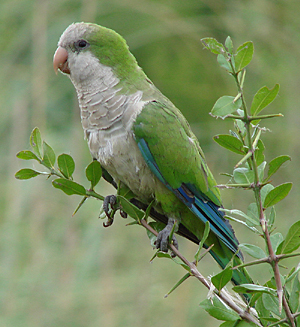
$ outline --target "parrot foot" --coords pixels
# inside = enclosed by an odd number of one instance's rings
[[[114,220],[114,207],[116,203],[117,199],[115,195],[108,195],[110,196],[106,196],[103,201],[103,209],[108,219],[106,223],[105,221],[103,224],[104,227],[108,227],[112,225]],[[111,213],[111,208],[113,211],[113,213]]]
[[[159,232],[157,238],[155,242],[156,248],[163,252],[168,252],[168,246],[170,242],[169,241],[169,237],[174,227],[173,227],[176,222],[176,220],[174,219],[170,219],[169,218],[168,223],[164,229]],[[172,237],[172,244],[176,247],[174,248],[178,249],[178,242],[174,235]],[[176,256],[174,253],[171,254],[173,257]]]
[[[122,218],[127,218],[127,213],[126,213],[122,210],[120,208],[116,208],[115,206],[117,202],[117,197],[114,195],[108,195],[110,196],[106,196],[103,201],[103,209],[108,219],[106,223],[105,221],[103,224],[104,227],[108,227],[112,225],[114,220],[114,216],[115,212],[119,209],[120,210],[120,214]]]

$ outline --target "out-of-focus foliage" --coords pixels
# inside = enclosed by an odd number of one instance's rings
[[[219,182],[223,182],[220,172],[230,171],[234,161],[212,139],[213,135],[227,133],[226,124],[220,124],[208,114],[217,98],[224,94],[234,94],[235,86],[227,75],[214,62],[215,58],[203,49],[199,39],[211,36],[223,41],[229,34],[237,45],[251,39],[257,49],[247,77],[247,88],[255,94],[257,87],[266,84],[269,89],[278,81],[281,86],[279,96],[273,106],[273,111],[283,113],[285,117],[271,120],[266,125],[274,132],[266,134],[264,141],[267,150],[265,154],[270,159],[284,153],[293,157],[288,169],[283,169],[274,177],[276,186],[286,180],[294,182],[293,190],[283,204],[277,206],[278,217],[287,217],[281,223],[283,233],[297,220],[300,207],[298,199],[300,190],[298,130],[300,125],[298,115],[300,75],[298,70],[300,53],[299,1],[276,0],[234,1],[156,0],[64,1],[2,0],[0,4],[1,62],[0,86],[1,114],[0,126],[1,140],[0,153],[1,157],[0,240],[0,326],[143,326],[211,326],[215,323],[197,306],[205,297],[206,291],[191,280],[165,300],[163,296],[182,274],[163,260],[149,264],[152,253],[146,234],[135,227],[125,227],[126,221],[119,219],[107,230],[97,218],[101,202],[94,201],[86,205],[72,218],[72,212],[78,203],[76,197],[63,196],[41,178],[25,182],[14,180],[14,173],[22,167],[15,155],[18,151],[29,147],[28,138],[34,126],[39,126],[47,140],[59,152],[71,153],[76,161],[75,179],[84,181],[84,167],[89,164],[90,158],[80,125],[78,109],[74,88],[64,75],[55,76],[52,67],[52,58],[59,36],[68,25],[75,21],[91,21],[114,29],[125,37],[132,51],[149,77],[182,111],[190,122],[202,145],[211,169]],[[238,191],[222,192],[225,207],[229,209],[242,206],[245,194]],[[203,273],[210,274],[219,271],[212,259],[206,256]],[[192,259],[194,246],[180,239],[181,251]],[[247,244],[247,230],[235,226],[239,240]],[[103,182],[102,193],[114,192]]]

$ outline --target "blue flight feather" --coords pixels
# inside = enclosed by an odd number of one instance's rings
[[[182,184],[178,189],[173,189],[167,182],[161,173],[150,150],[146,141],[141,138],[138,142],[138,146],[146,162],[150,169],[159,180],[170,190],[184,203],[185,203],[196,216],[201,219],[203,223],[210,222],[210,227],[213,233],[234,253],[236,253],[238,249],[238,245],[233,232],[230,226],[223,217],[225,215],[220,211],[218,206],[211,201],[191,184]],[[241,253],[236,254],[242,259]]]

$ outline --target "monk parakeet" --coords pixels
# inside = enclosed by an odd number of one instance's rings
[[[175,223],[175,232],[181,226],[197,240],[201,240],[206,222],[210,222],[210,234],[203,246],[207,247],[214,244],[210,252],[223,269],[232,258],[235,264],[241,263],[242,255],[238,248],[238,243],[231,226],[220,209],[222,205],[219,191],[213,176],[208,167],[202,150],[188,123],[182,114],[153,84],[138,65],[136,60],[130,52],[124,39],[113,30],[92,23],[74,23],[67,28],[60,38],[53,62],[55,71],[59,70],[69,76],[76,90],[81,112],[81,121],[91,154],[112,177],[116,183],[123,183],[131,190],[140,203],[147,205],[154,201],[154,208],[158,215],[166,216],[168,220],[164,229],[159,232],[156,242],[157,248],[166,252],[168,248],[169,236]],[[236,284],[252,282],[245,269],[234,270],[233,280]]]

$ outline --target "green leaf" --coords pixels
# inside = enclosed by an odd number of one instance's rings
[[[189,272],[189,276],[191,272],[191,271],[190,267],[181,260],[180,258],[176,257],[173,258],[169,253],[165,253],[165,252],[158,251],[156,254],[156,257],[161,258],[166,258],[170,259],[176,263],[177,264],[181,266]]]
[[[267,208],[274,205],[285,198],[288,194],[290,191],[292,187],[292,183],[284,183],[276,187],[268,193],[265,199],[264,204],[264,208]]]
[[[268,293],[264,293],[262,296],[262,300],[264,305],[266,309],[274,313],[278,316],[282,316],[281,315],[279,311],[279,304],[278,299],[276,295],[275,290],[273,290],[275,294]]]
[[[244,225],[246,224],[242,221],[241,221],[229,216],[229,214],[232,214],[237,215],[245,219],[245,221],[247,221],[251,223],[251,227],[260,225],[258,218],[253,219],[252,217],[247,215],[243,212],[239,210],[235,209],[230,209],[232,210],[226,209],[221,209],[226,213],[226,217],[235,221],[238,221]],[[249,226],[248,224],[245,226]]]
[[[36,128],[38,127],[34,128],[30,136],[30,143],[33,150],[36,155],[40,158],[42,158],[43,151],[42,146],[42,141],[40,132],[38,128]]]
[[[226,135],[221,134],[214,136],[215,143],[216,142],[223,147],[233,152],[240,154],[245,154],[243,144],[240,140],[235,137],[234,136],[225,134]]]
[[[281,156],[277,157],[270,161],[269,165],[268,174],[267,178],[265,179],[268,180],[286,161],[291,160],[290,156],[284,155]]]
[[[253,284],[241,284],[243,285],[238,285],[233,287],[233,290],[238,293],[247,294],[261,293],[265,293],[269,294],[273,296],[276,296],[276,292],[275,290],[264,286]]]
[[[266,161],[263,161],[257,168],[259,180],[261,183],[263,180],[264,174],[264,170],[266,166]]]
[[[241,45],[237,50],[237,52],[235,56],[235,62],[236,72],[238,72],[242,70],[244,68],[251,62],[253,56],[254,50],[253,42],[249,41]]]
[[[18,152],[16,156],[20,159],[26,160],[30,160],[32,159],[36,160],[40,162],[40,160],[33,152],[28,150],[26,150]]]
[[[118,190],[117,189],[117,194],[122,196],[129,200],[135,197],[135,194],[123,183],[119,183]]]
[[[292,311],[294,313],[296,312],[299,306],[300,300],[300,283],[297,275],[295,279],[294,278],[292,289],[289,300],[289,304]]]
[[[274,251],[276,253],[278,246],[282,243],[283,239],[283,237],[281,233],[277,233],[270,235],[271,244]]]
[[[277,84],[273,87],[274,88],[269,90],[266,86],[263,87],[259,90],[257,92],[254,97],[252,102],[250,111],[252,116],[256,116],[262,110],[266,107],[271,103],[272,103],[278,94],[279,90],[279,84]]]
[[[228,36],[225,41],[225,46],[230,54],[233,54],[233,44],[232,40],[230,36]]]
[[[253,171],[245,167],[240,167],[242,168],[238,168],[234,169],[233,174],[234,179],[237,184],[250,184],[254,182],[254,175]]]
[[[235,97],[229,96],[221,96],[216,102],[213,107],[211,111],[211,115],[224,118],[237,110],[241,107],[242,102],[240,98],[234,102]]]
[[[30,169],[25,168],[27,169],[22,169],[17,172],[16,171],[15,177],[16,179],[25,180],[35,177],[43,173]]]
[[[264,153],[263,153],[265,149],[265,147],[262,141],[260,139],[257,144],[257,146],[255,150],[255,156],[257,165],[260,165],[265,159]]]
[[[75,168],[75,163],[73,159],[70,155],[66,154],[62,154],[58,156],[57,161],[60,172],[67,178],[71,178],[74,172]]]
[[[223,68],[230,73],[233,73],[232,68],[229,62],[223,54],[218,54],[217,57],[217,61],[222,68]]]
[[[274,189],[274,186],[270,184],[268,184],[264,185],[261,189],[261,200],[263,204],[264,202],[266,197],[269,192]]]
[[[87,198],[88,197],[84,196],[74,211],[72,215],[73,216],[75,215],[85,202],[87,199]],[[102,208],[103,210],[103,205]]]
[[[269,216],[268,225],[269,230],[271,228],[272,228],[273,225],[275,221],[276,215],[275,207],[273,206],[271,209]]]
[[[184,275],[172,288],[164,297],[166,298],[168,296],[179,286],[186,280],[188,279],[188,277],[192,276],[190,275],[192,274],[188,273]]]
[[[259,317],[269,317],[271,316],[269,311],[265,308],[262,300],[262,296],[260,297],[259,297],[255,304],[255,308],[259,314]],[[263,326],[267,326],[268,324],[268,320],[260,319]]]
[[[234,311],[231,309],[227,307],[216,297],[215,296],[212,300],[206,299],[199,304],[199,305],[213,317],[219,320],[228,321],[235,321],[240,319],[239,315]]]
[[[258,326],[254,323],[243,320],[238,320],[234,321],[227,321],[221,324],[219,327],[256,327]]]
[[[240,248],[242,252],[246,252],[247,253],[251,256],[257,259],[262,259],[266,257],[267,257],[266,253],[259,247],[255,245],[243,243],[244,244],[239,244],[239,248]]]
[[[219,326],[220,327],[236,327],[238,323],[239,320],[235,320],[237,321],[226,321]]]
[[[211,276],[211,281],[218,291],[219,291],[230,281],[232,277],[233,271],[231,266],[229,266],[224,269],[224,270],[217,274],[212,277]]]
[[[144,216],[144,212],[136,207],[125,198],[123,196],[117,195],[117,199],[118,203],[121,205],[123,211],[124,211],[130,216],[134,219],[138,221],[142,220]]]
[[[252,203],[248,206],[247,211],[247,216],[248,216],[252,219],[247,219],[246,222],[248,226],[252,227],[260,225],[259,215],[257,205],[256,203]]]
[[[236,119],[234,122],[236,130],[237,130],[239,134],[243,137],[245,137],[246,133],[245,123],[241,120],[240,119]]]
[[[94,161],[90,163],[86,169],[86,175],[87,179],[91,182],[91,188],[93,189],[98,183],[99,182],[102,175],[102,169],[100,163],[96,160],[92,160]]]
[[[297,267],[298,268],[293,267],[289,273],[286,279],[286,283],[288,283],[292,281],[294,277],[295,278],[297,276],[300,270],[300,262]]]
[[[226,53],[225,46],[224,48],[223,44],[219,43],[215,38],[208,37],[206,38],[202,38],[201,41],[205,47],[206,48],[212,52],[212,53],[217,54],[221,54]]]
[[[150,214],[151,210],[152,207],[155,202],[155,200],[152,200],[152,201],[148,206],[146,210],[145,211],[144,218],[147,222],[147,220]]]
[[[199,244],[198,249],[194,257],[195,259],[195,261],[197,264],[200,258],[200,252],[209,234],[210,229],[210,225],[209,221],[206,221],[205,225],[205,229],[204,230],[203,235]]]
[[[43,142],[43,154],[44,152],[43,158],[42,160],[44,165],[49,168],[53,168],[55,163],[56,157],[54,152],[52,148],[44,141]]]
[[[80,195],[84,196],[86,195],[86,191],[84,187],[81,185],[73,181],[61,178],[59,178],[52,181],[53,186],[61,190],[68,195]]]
[[[299,248],[300,244],[300,221],[295,222],[290,228],[284,241],[280,247],[278,249],[278,254],[286,254],[291,253]]]

